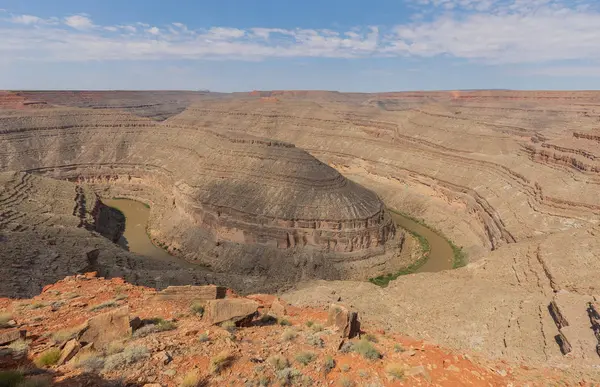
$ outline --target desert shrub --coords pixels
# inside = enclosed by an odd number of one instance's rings
[[[23,373],[19,371],[15,370],[4,370],[0,372],[0,387],[11,387],[15,386],[24,379]]]
[[[284,318],[280,319],[279,320],[279,324],[283,326],[290,326],[292,325],[290,321]]]
[[[64,294],[64,298],[68,300],[71,299],[73,299],[79,297],[79,294],[78,294],[74,292],[69,292]]]
[[[362,337],[366,340],[373,343],[378,343],[378,340],[376,336],[372,334],[366,334]]]
[[[125,348],[124,343],[121,341],[114,341],[110,343],[109,344],[106,350],[106,354],[108,355],[112,355],[123,352]]]
[[[17,384],[16,387],[48,387],[52,385],[52,378],[47,376],[41,376],[37,375],[39,376],[34,376],[26,379]]]
[[[319,332],[323,331],[324,328],[323,325],[316,323],[311,326],[311,330],[316,333]]]
[[[376,360],[382,357],[381,353],[372,345],[372,343],[365,339],[361,339],[360,341],[353,343],[352,348],[353,351],[360,354],[365,358],[371,360]]]
[[[10,327],[11,326],[7,323],[13,319],[12,315],[9,313],[0,313],[0,329],[2,328],[6,328]]]
[[[258,384],[259,386],[264,387],[269,386],[271,381],[269,377],[265,375],[261,375],[258,380]]]
[[[19,339],[9,344],[11,345],[7,346],[11,352],[13,357],[18,358],[27,355],[29,348],[29,343],[23,339]]]
[[[362,369],[358,371],[359,376],[362,378],[367,378],[369,375],[368,371],[363,369]]]
[[[219,374],[223,370],[231,365],[233,358],[228,352],[225,351],[211,358],[210,363],[210,372],[214,374]]]
[[[336,365],[336,361],[330,356],[329,355],[325,357],[324,364],[325,373],[327,374],[328,373],[334,369]]]
[[[119,301],[124,300],[128,298],[128,295],[125,293],[119,293],[117,294],[116,294],[114,299],[115,301]]]
[[[313,335],[308,335],[306,338],[306,343],[315,347],[319,348],[323,348],[324,346],[324,342],[319,336],[312,334]]]
[[[237,328],[234,322],[230,320],[228,321],[226,321],[220,324],[221,327],[225,329],[231,333],[234,333],[237,329]]]
[[[194,302],[190,307],[191,313],[199,316],[202,317],[204,313],[204,305],[198,302]]]
[[[350,365],[346,364],[344,364],[339,368],[344,372],[348,372],[350,369],[351,368]]]
[[[315,353],[304,351],[306,352],[301,352],[296,355],[295,357],[296,361],[306,366],[307,365],[313,361],[316,357]]]
[[[210,338],[208,334],[207,333],[203,333],[199,335],[198,340],[201,342],[206,342],[210,341]]]
[[[355,386],[355,382],[353,380],[346,376],[345,376],[341,378],[340,378],[338,382],[341,387],[351,387]]]
[[[278,371],[276,375],[279,382],[282,386],[289,386],[294,384],[296,380],[300,379],[302,375],[301,372],[293,368],[288,367]]]
[[[78,354],[75,360],[75,367],[82,369],[86,372],[96,372],[104,368],[105,359],[96,352],[94,351],[85,351],[85,352]]]
[[[108,308],[114,307],[118,305],[114,300],[110,300],[110,301],[105,302],[94,306],[90,308],[90,311],[97,311],[102,310]]]
[[[306,326],[310,328],[314,325],[314,322],[311,320],[310,320],[306,322]]]
[[[289,361],[284,356],[280,355],[273,355],[267,358],[268,365],[269,364],[277,371],[279,371],[289,367]]]
[[[344,342],[344,343],[340,349],[340,352],[344,353],[348,353],[352,352],[353,348],[353,343],[351,342]]]
[[[288,328],[283,333],[281,337],[283,341],[290,341],[297,337],[298,334],[297,333],[294,329]]]
[[[104,363],[104,370],[111,371],[129,365],[133,364],[145,358],[149,357],[149,352],[147,348],[143,346],[132,346],[124,348],[123,352],[111,355],[107,357]]]
[[[202,379],[197,371],[189,371],[184,377],[180,385],[180,387],[197,387],[201,385]]]
[[[406,351],[405,350],[405,348],[400,344],[396,343],[394,346],[394,352],[398,353]]]
[[[34,303],[29,305],[29,309],[31,309],[33,310],[42,308],[47,306],[49,305],[45,302],[34,302]]]
[[[154,319],[147,320],[145,325],[140,328],[134,332],[133,336],[137,338],[140,337],[144,337],[152,333],[154,333],[172,330],[176,328],[176,324],[170,321],[167,321],[161,318],[152,318]]]
[[[39,355],[35,361],[35,364],[39,367],[44,367],[51,366],[56,364],[60,358],[60,349],[56,348],[51,348]]]
[[[393,364],[388,364],[385,368],[386,373],[392,377],[394,379],[399,380],[403,379],[405,372],[405,368],[403,365],[395,363],[391,363]]]

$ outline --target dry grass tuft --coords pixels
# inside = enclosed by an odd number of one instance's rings
[[[51,348],[40,355],[36,358],[35,363],[38,367],[45,367],[52,366],[56,364],[60,358],[60,353],[61,353],[59,348]]]
[[[211,358],[210,363],[210,372],[214,374],[218,374],[226,368],[230,366],[233,360],[233,358],[229,352],[225,351]]]

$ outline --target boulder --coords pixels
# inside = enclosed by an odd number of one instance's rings
[[[350,311],[346,308],[340,305],[335,304],[331,304],[329,309],[327,326],[331,326],[340,333],[342,337],[352,338],[357,336],[360,331],[360,323],[358,320],[358,316],[357,312]]]
[[[125,306],[106,313],[98,315],[92,318],[88,319],[84,327],[78,336],[79,342],[83,344],[92,343],[95,349],[103,349],[111,342],[115,340],[130,337],[132,332],[129,316],[129,307]]]
[[[275,299],[272,303],[270,309],[270,313],[276,316],[281,317],[285,316],[287,311],[286,309],[286,305],[283,301],[279,299]]]
[[[13,329],[9,329],[1,330],[0,333],[0,345],[6,345],[11,343],[21,338],[25,338],[26,332],[27,331],[14,328]]]
[[[228,299],[210,300],[206,302],[205,313],[207,320],[210,324],[218,324],[227,321],[233,321],[238,326],[248,325],[253,317],[257,315],[259,304],[256,302],[251,300],[239,298]]]
[[[61,351],[61,354],[57,364],[62,365],[72,359],[79,351],[81,346],[77,340],[71,338],[64,346]]]

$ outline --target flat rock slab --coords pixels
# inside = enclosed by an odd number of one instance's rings
[[[158,293],[157,299],[161,300],[184,299],[192,301],[205,301],[225,298],[227,289],[225,287],[212,285],[202,286],[197,286],[190,285],[186,286],[170,286]]]
[[[107,313],[101,314],[89,319],[78,337],[79,343],[93,343],[94,348],[99,349],[105,348],[109,343],[115,340],[130,337],[132,332],[130,325],[129,312],[129,307],[125,306],[111,311]]]
[[[25,330],[13,329],[6,329],[0,331],[0,345],[4,345],[9,344],[23,337],[25,337],[26,332]]]
[[[251,318],[257,314],[259,304],[253,300],[232,298],[232,299],[211,300],[207,301],[205,309],[205,315],[210,324],[219,324],[228,321],[232,321],[236,323],[236,325],[243,325],[251,320]]]

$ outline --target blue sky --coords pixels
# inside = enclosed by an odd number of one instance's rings
[[[519,89],[600,89],[600,3],[596,0],[385,0],[381,1],[331,0],[286,1],[282,0],[224,0],[214,1],[104,0],[0,0],[0,89],[208,89],[218,91],[244,91],[258,89],[323,89],[347,91],[388,91],[504,88]]]

